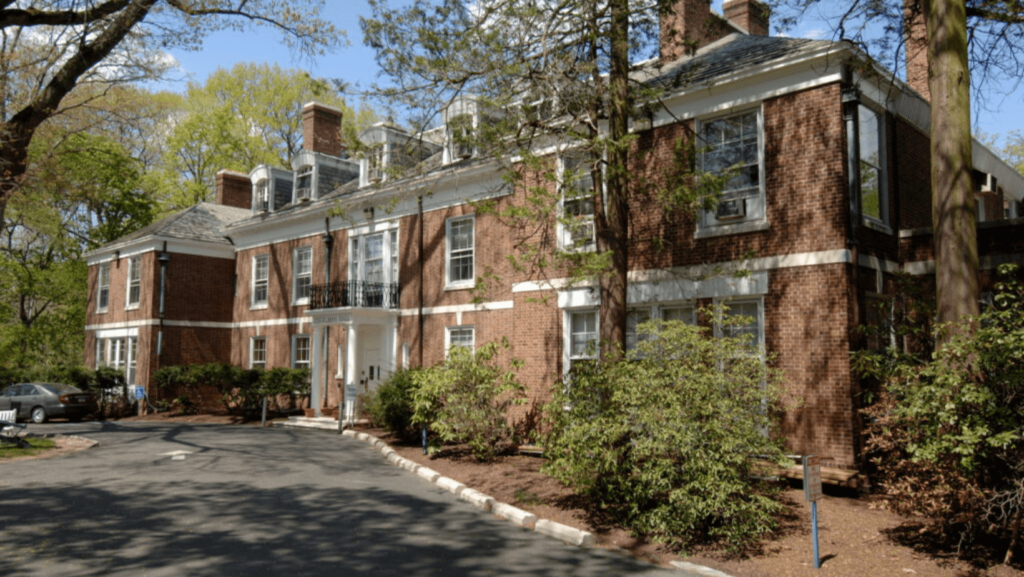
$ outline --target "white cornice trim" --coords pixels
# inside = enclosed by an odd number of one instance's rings
[[[423,315],[447,314],[486,311],[505,310],[514,308],[514,301],[495,301],[483,303],[456,305],[452,305],[433,307],[423,307]],[[401,309],[400,316],[405,317],[412,316],[416,316],[420,313],[418,308]]]
[[[91,266],[105,262],[111,262],[118,258],[125,258],[149,252],[162,252],[166,242],[168,253],[215,258],[235,259],[235,247],[229,244],[214,243],[169,237],[153,236],[148,236],[133,241],[112,244],[93,251],[85,255],[87,264]]]

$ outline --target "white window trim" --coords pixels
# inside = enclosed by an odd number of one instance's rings
[[[311,201],[317,199],[317,180],[318,172],[315,160],[311,160],[309,163],[303,164],[295,171],[295,176],[292,201],[295,203],[301,202],[299,182],[304,175],[308,172],[309,178],[309,191],[306,199]]]
[[[111,294],[110,287],[110,263],[101,263],[97,269],[97,290],[96,313],[100,314],[108,312],[110,304],[110,298]],[[101,300],[100,296],[105,290],[107,303],[101,306]],[[103,281],[105,271],[106,281],[104,285]]]
[[[564,377],[568,377],[571,366],[573,360],[598,359],[600,355],[600,348],[599,344],[600,332],[600,318],[599,309],[590,307],[585,308],[563,309],[563,359],[562,368]],[[572,356],[572,315],[581,314],[593,314],[595,319],[595,333],[597,341],[593,354],[588,356]]]
[[[263,347],[264,359],[262,368],[266,369],[268,348],[267,349],[268,339],[264,336],[254,336],[250,337],[249,356],[249,368],[255,368],[254,355],[256,341],[262,341],[264,346]]]
[[[308,276],[310,280],[309,286],[312,287],[313,267],[313,253],[312,246],[295,247],[292,252],[292,305],[297,306],[308,305],[309,301],[309,296],[298,298],[298,287],[300,275],[298,267],[299,260],[298,255],[302,252],[309,252],[309,272],[301,276]]]
[[[476,246],[477,248],[476,237],[475,214],[469,214],[447,219],[445,223],[445,260],[444,264],[445,284],[445,289],[468,289],[475,287],[476,273]],[[470,279],[464,280],[454,281],[450,280],[452,250],[451,243],[452,225],[457,222],[463,221],[468,220],[472,222],[472,269],[473,273]]]
[[[560,250],[574,252],[591,252],[596,251],[596,215],[592,213],[590,217],[591,231],[591,242],[578,246],[571,245],[565,241],[568,233],[568,227],[563,223],[566,185],[565,181],[566,163],[569,157],[575,157],[571,151],[558,156],[558,176],[557,180],[559,193],[558,206],[558,215],[559,219],[556,227],[557,245]],[[604,182],[602,178],[602,196],[604,193]],[[584,165],[589,158],[583,155]],[[590,170],[590,178],[593,179],[593,170]]]
[[[445,358],[447,358],[451,347],[451,336],[453,331],[457,331],[466,330],[470,331],[473,343],[469,348],[471,352],[475,352],[476,338],[475,329],[475,325],[458,325],[456,326],[452,326],[446,327],[445,334],[445,345],[444,343]]]
[[[885,113],[873,104],[862,100],[859,104],[858,113],[858,141],[862,150],[863,144],[860,140],[860,115],[863,108],[875,113],[878,124],[879,174],[879,206],[881,214],[881,220],[865,214],[863,208],[863,189],[856,191],[860,197],[862,223],[865,227],[891,235],[895,233],[890,224],[888,179],[889,169],[887,163],[888,156],[887,151],[887,137],[888,127]],[[858,172],[860,169],[860,158],[858,158]],[[863,182],[858,179],[859,184],[863,187]]]
[[[312,349],[313,345],[311,335],[306,333],[291,334],[290,363],[290,368],[305,368],[312,369]],[[297,367],[297,341],[303,338],[307,339],[308,343],[309,358],[304,367]]]
[[[263,253],[252,256],[251,263],[250,302],[250,309],[255,310],[266,309],[269,305],[269,297],[270,263],[269,254]],[[257,277],[256,273],[258,269],[257,261],[261,259],[266,259],[267,263],[267,267],[266,272],[267,276],[264,281],[266,285],[266,299],[260,302],[256,300]]]
[[[758,346],[758,353],[763,359],[766,349],[766,343],[765,310],[763,297],[735,297],[737,298],[717,299],[713,300],[716,306],[720,305],[731,306],[736,304],[755,303],[757,304]],[[721,322],[714,322],[714,333],[715,337],[723,337],[723,332]]]
[[[695,238],[705,238],[760,231],[768,229],[766,187],[764,117],[763,108],[759,103],[756,108],[744,108],[697,119],[696,124],[697,135],[702,134],[702,124],[721,119],[756,111],[758,150],[758,157],[759,193],[753,204],[748,200],[746,207],[746,216],[741,219],[720,221],[709,211],[701,211],[697,219]],[[699,161],[702,170],[703,164],[703,152]]]
[[[141,272],[141,256],[137,255],[128,258],[128,267],[126,279],[125,310],[134,310],[140,308],[141,298],[141,287],[142,283]],[[133,282],[132,277],[134,272],[138,272],[138,300],[131,303],[131,291]]]

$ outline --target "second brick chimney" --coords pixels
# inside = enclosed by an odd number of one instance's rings
[[[341,156],[343,149],[341,134],[342,117],[343,113],[339,109],[315,102],[310,102],[303,106],[303,148],[310,151],[317,152],[337,157]]]
[[[252,185],[248,175],[228,170],[221,170],[216,175],[216,203],[221,205],[249,209],[252,202]]]
[[[768,6],[756,0],[725,0],[723,10],[725,17],[734,24],[745,30],[751,35],[769,36],[770,10]]]
[[[710,0],[678,0],[670,11],[661,15],[660,30],[660,54],[662,61],[671,61],[686,55],[690,55],[705,46],[724,37],[734,30],[723,18],[711,12]]]

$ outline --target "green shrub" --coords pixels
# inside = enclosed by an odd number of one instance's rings
[[[416,382],[415,372],[420,369],[407,369],[395,371],[374,393],[367,396],[364,407],[373,422],[399,437],[408,440],[416,439],[417,431],[413,423],[413,396],[416,389]]]
[[[780,372],[771,368],[749,344],[737,338],[712,338],[707,329],[676,322],[649,321],[637,328],[641,337],[635,350],[629,351],[620,362],[576,364],[568,382],[556,385],[552,402],[545,407],[546,432],[542,440],[548,461],[543,470],[601,505],[603,513],[634,531],[681,549],[701,541],[719,541],[734,549],[740,549],[776,527],[776,515],[783,507],[770,496],[770,488],[754,479],[766,460],[777,465],[790,465],[775,434],[777,424],[772,411],[781,400]]]
[[[256,418],[261,412],[263,398],[275,399],[278,395],[308,395],[310,390],[308,369],[296,369],[281,367],[268,370],[258,369],[245,369],[222,363],[210,363],[201,365],[186,365],[162,367],[154,373],[153,381],[159,388],[178,387],[191,401],[201,395],[201,387],[211,387],[218,391],[225,409],[230,413],[241,415],[246,418]]]
[[[856,365],[863,373],[884,383],[880,401],[866,411],[870,422],[868,448],[877,470],[877,480],[892,498],[889,503],[900,514],[928,516],[937,532],[958,547],[984,536],[994,536],[1007,541],[1007,563],[1012,556],[1024,517],[1024,372],[1024,288],[1019,267],[1002,264],[993,307],[958,327],[938,327],[934,340],[940,343],[931,356],[907,354],[905,350],[889,350],[882,354],[856,353]]]
[[[489,461],[512,445],[514,431],[508,421],[508,408],[525,402],[525,388],[517,382],[515,374],[522,363],[515,358],[505,361],[499,358],[500,353],[509,349],[507,339],[501,341],[486,343],[474,352],[462,347],[453,347],[444,363],[414,372],[415,387],[413,424],[418,425],[426,424],[431,434],[431,442],[457,443],[466,443],[478,460]]]

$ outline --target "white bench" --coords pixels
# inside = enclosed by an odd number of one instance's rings
[[[17,412],[14,408],[10,410],[4,410],[0,411],[0,442],[9,442],[23,448],[27,447],[27,443],[18,436],[16,429],[24,429],[25,425],[16,423]]]

